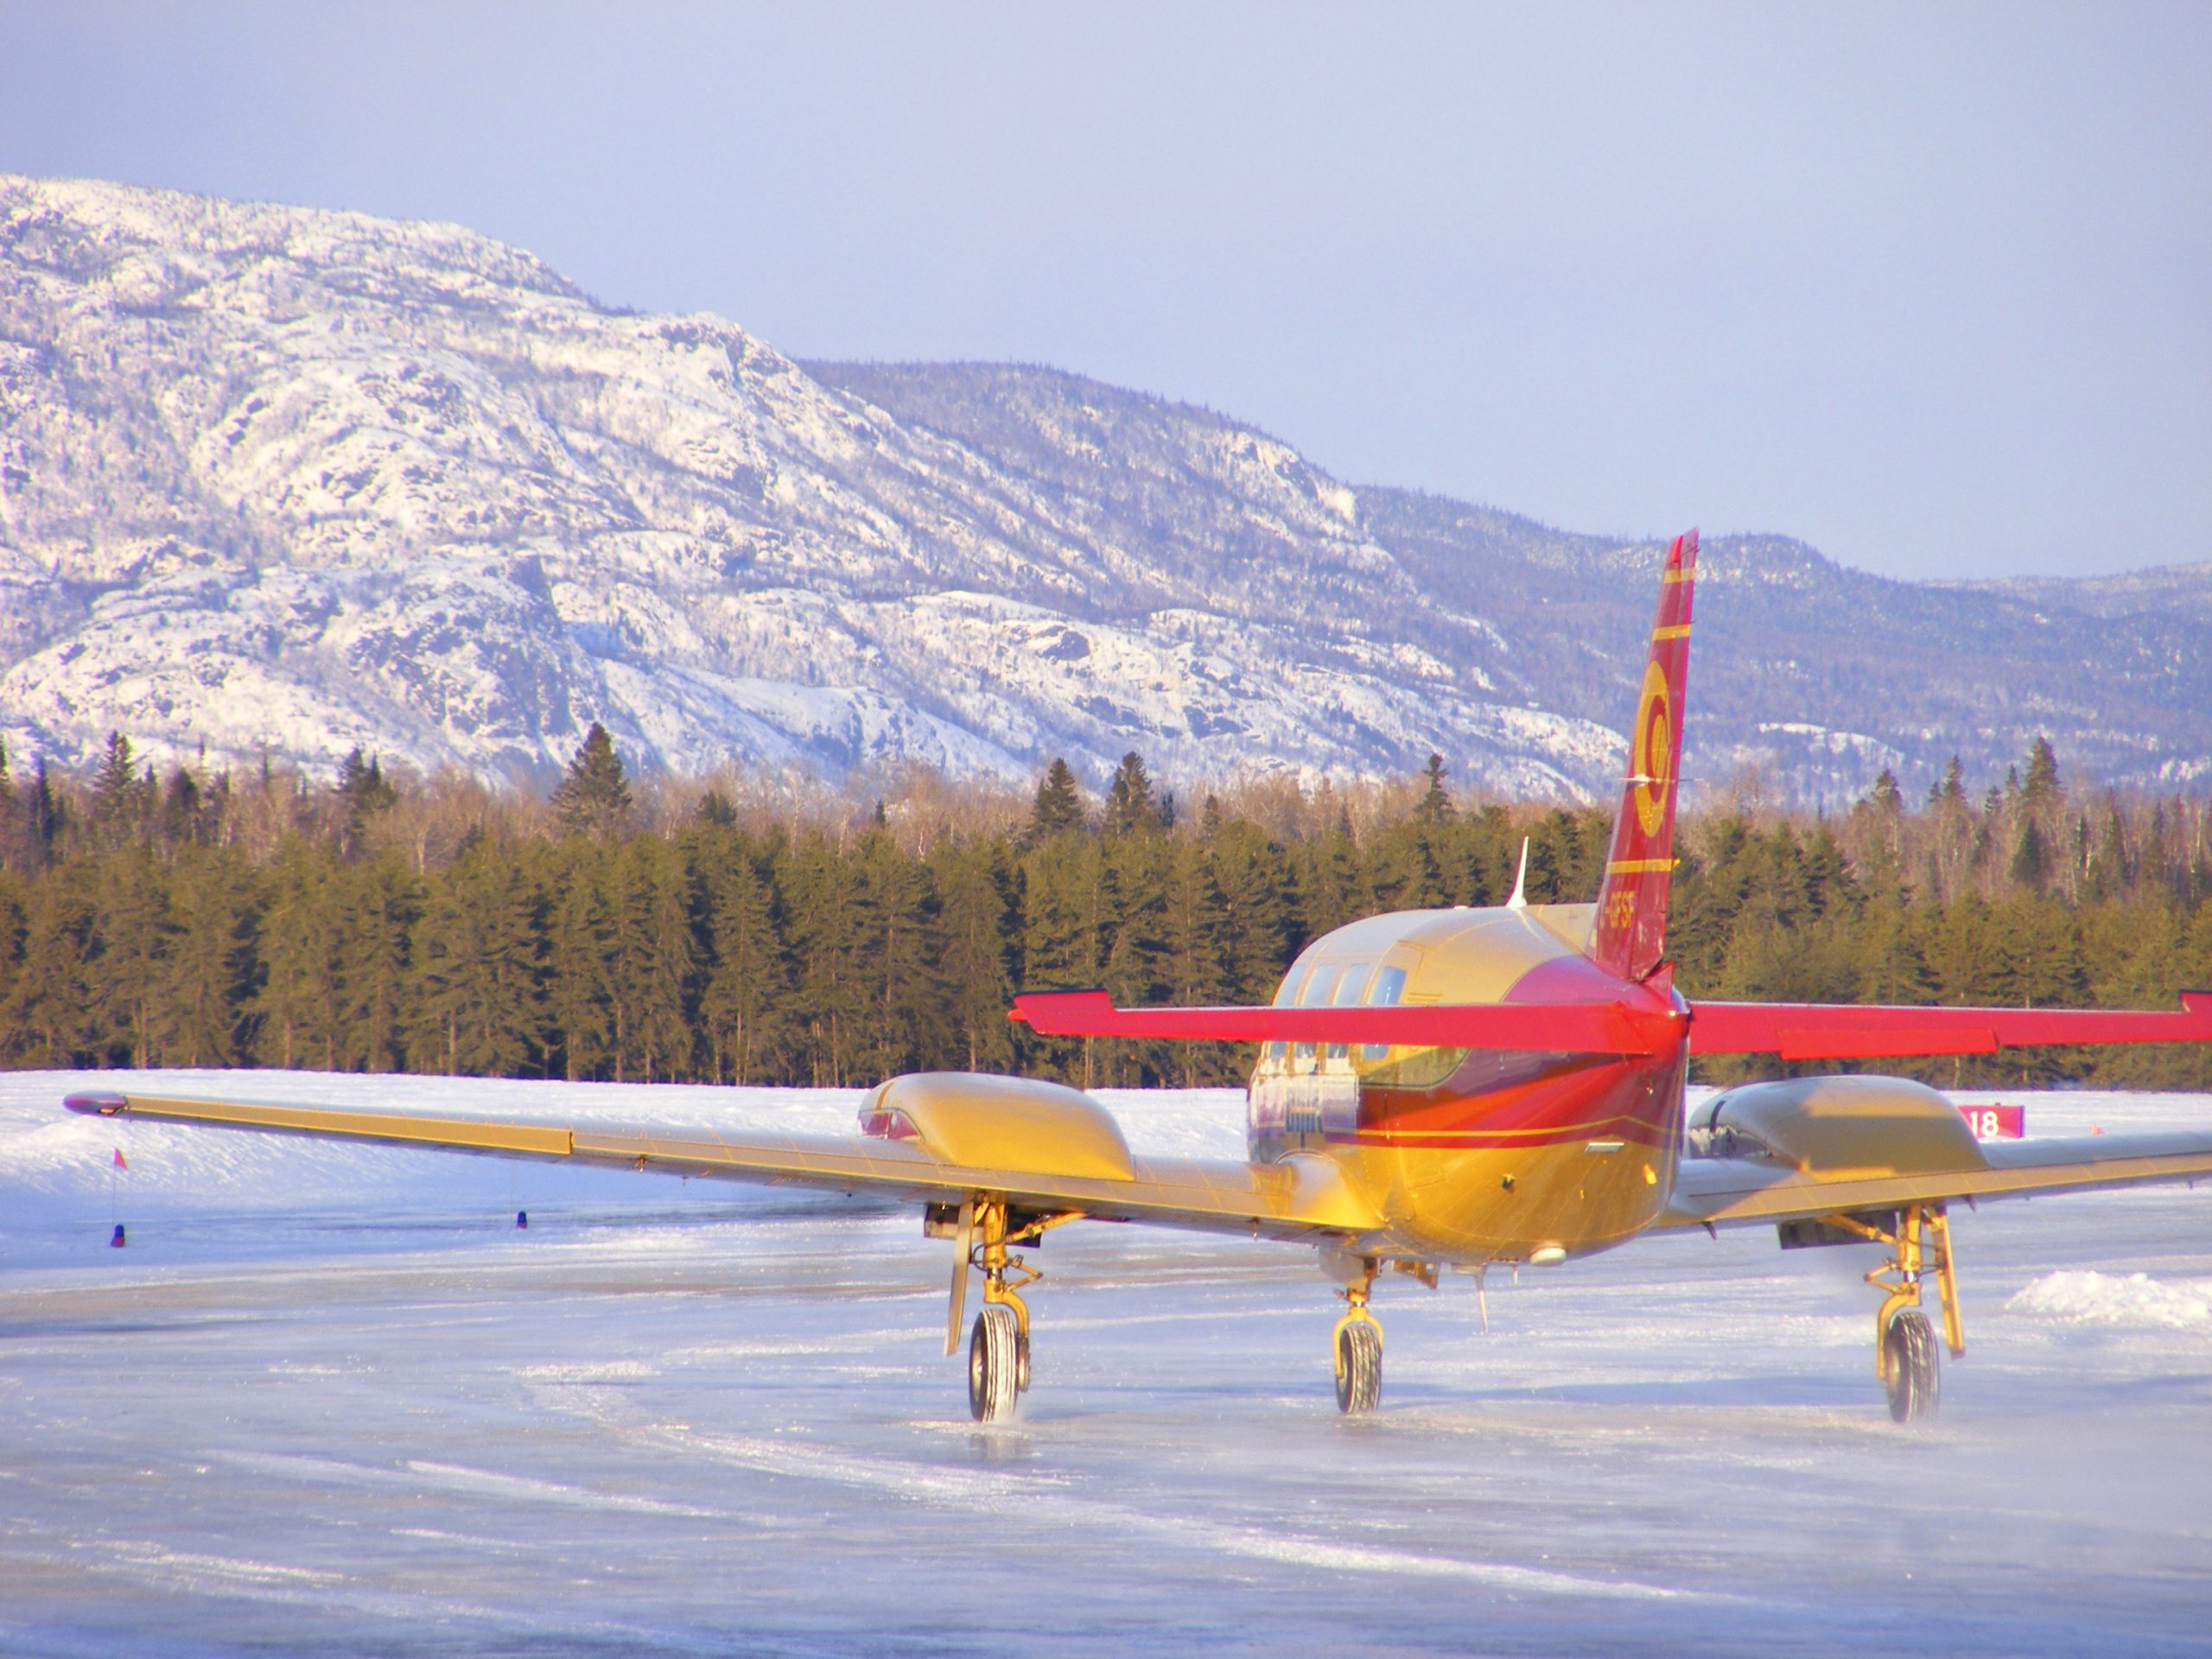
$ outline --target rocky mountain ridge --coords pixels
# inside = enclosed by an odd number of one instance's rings
[[[356,743],[417,766],[542,781],[602,719],[633,766],[696,775],[722,766],[837,776],[912,763],[1015,781],[1060,753],[1095,782],[1130,747],[1172,781],[1281,770],[1308,780],[1408,772],[1440,749],[1459,780],[1513,793],[1609,794],[1650,603],[1658,548],[1567,535],[1489,508],[1339,483],[1279,441],[1224,416],[1040,368],[798,364],[719,317],[636,315],[604,308],[531,257],[461,229],[81,182],[0,178],[0,730],[12,754],[81,765],[113,727],[157,754],[279,758],[323,771]],[[1690,776],[1715,782],[1753,764],[1802,798],[1842,799],[1888,764],[1915,782],[1954,752],[1999,766],[2047,729],[2070,761],[2118,782],[2189,786],[2212,775],[2212,687],[2190,603],[2212,592],[2212,569],[2145,573],[2134,609],[2125,584],[1934,588],[1866,577],[1779,537],[1708,539],[1692,677]]]

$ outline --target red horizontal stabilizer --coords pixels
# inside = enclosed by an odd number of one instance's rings
[[[1044,1036],[1138,1038],[1243,1042],[1289,1041],[1303,1043],[1478,1048],[1503,1051],[1631,1054],[1663,1053],[1681,1040],[1680,1015],[1654,997],[1649,1009],[1619,1001],[1568,1004],[1509,1004],[1364,1007],[1230,1007],[1117,1008],[1104,990],[1022,993],[1008,1015]]]
[[[2127,1044],[2212,1040],[2212,992],[2183,992],[2181,1012],[2168,1012],[1700,1002],[1692,1004],[1689,1041],[1694,1054],[1771,1053],[1784,1060],[1991,1053],[2001,1048],[2044,1045]]]

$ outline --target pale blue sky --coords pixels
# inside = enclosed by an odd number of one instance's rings
[[[1415,485],[1599,532],[1769,530],[1800,535],[1844,562],[1900,575],[2094,572],[2212,556],[2212,5],[896,7],[0,3],[0,168],[454,220],[530,248],[609,302],[723,313],[794,355],[1039,360],[1213,406],[1268,428],[1346,480]]]

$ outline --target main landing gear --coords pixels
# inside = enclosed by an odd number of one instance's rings
[[[1837,1217],[1833,1223],[1890,1249],[1891,1259],[1866,1275],[1868,1283],[1886,1293],[1876,1319],[1876,1365],[1893,1420],[1902,1424],[1934,1415],[1940,1398],[1939,1356],[1934,1326],[1922,1306],[1923,1279],[1932,1268],[1941,1289],[1943,1343],[1954,1358],[1963,1356],[1965,1347],[1948,1214],[1942,1203],[1904,1206],[1886,1230],[1870,1217]]]
[[[1000,1422],[1013,1417],[1019,1396],[1029,1389],[1031,1378],[1031,1324],[1029,1308],[1019,1292],[1044,1276],[1009,1251],[1009,1246],[1039,1239],[1044,1231],[1079,1217],[1076,1212],[1042,1217],[1012,1217],[1003,1198],[986,1195],[963,1202],[950,1230],[956,1243],[945,1348],[948,1357],[957,1351],[969,1274],[976,1268],[983,1271],[985,1305],[976,1315],[969,1338],[968,1374],[970,1414],[977,1422]],[[938,1235],[944,1212],[934,1206],[925,1217],[925,1230]]]

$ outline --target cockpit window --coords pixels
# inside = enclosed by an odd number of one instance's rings
[[[1366,998],[1368,1005],[1376,1007],[1396,1006],[1401,1002],[1408,972],[1404,967],[1384,966],[1376,975]],[[1387,1058],[1390,1046],[1386,1044],[1370,1044],[1364,1047],[1364,1058],[1370,1061],[1379,1061]]]

